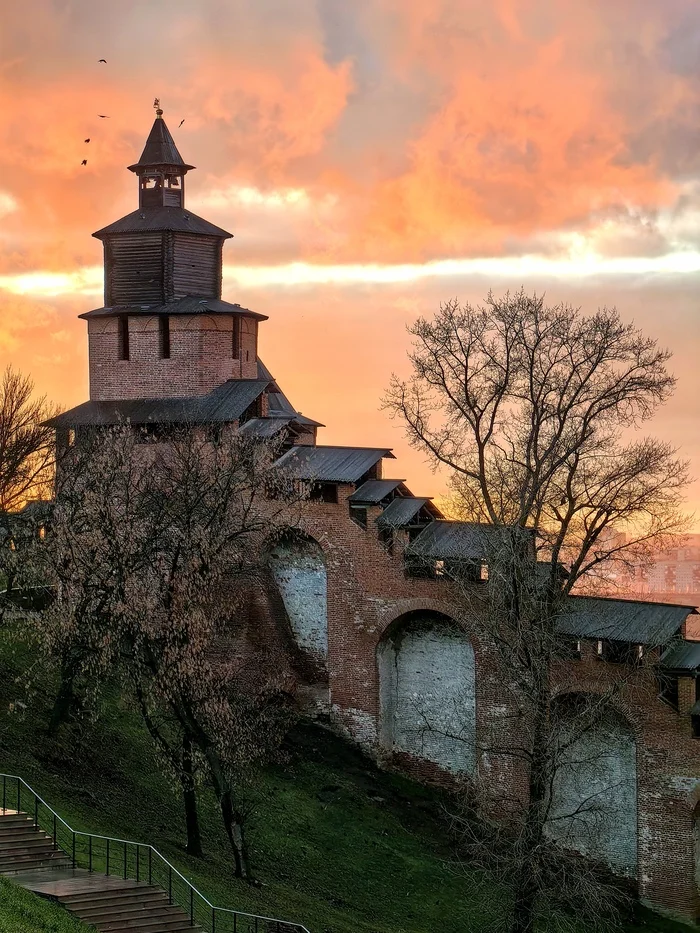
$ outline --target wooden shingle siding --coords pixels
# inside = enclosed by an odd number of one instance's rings
[[[111,237],[106,246],[106,256],[108,263],[105,273],[105,299],[108,305],[127,305],[156,304],[164,301],[163,264],[163,232],[150,234],[127,234]]]
[[[171,297],[175,299],[193,295],[212,297],[220,295],[220,265],[221,241],[217,238],[179,233],[173,233],[173,293]]]

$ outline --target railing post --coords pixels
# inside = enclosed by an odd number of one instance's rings
[[[215,908],[212,908],[212,922],[211,927],[212,925],[211,933],[216,933],[216,915]]]
[[[58,849],[57,842],[57,818],[55,812],[53,815],[53,837],[54,849]]]
[[[169,864],[169,884],[168,889],[169,903],[172,904],[172,868]]]
[[[17,778],[17,813],[21,812],[21,787],[20,780],[21,779]]]
[[[125,881],[127,878],[127,842],[124,842],[123,861],[123,875]]]
[[[38,828],[38,798],[35,794],[34,801],[34,825],[37,830]]]
[[[139,843],[136,843],[136,878],[137,884],[139,881],[139,859],[140,847]]]
[[[91,834],[88,838],[89,858],[89,871],[92,872],[92,838]]]
[[[3,775],[3,794],[2,801],[3,813],[6,812],[6,777],[7,776]]]
[[[149,886],[152,882],[152,847],[149,846],[148,853],[148,878]]]
[[[193,925],[194,923],[194,889],[190,886],[190,920]]]
[[[76,864],[76,836],[75,831],[72,831],[72,867],[75,868]]]
[[[110,842],[108,837],[106,840],[106,866],[105,873],[108,877],[109,873],[109,866],[110,846]]]

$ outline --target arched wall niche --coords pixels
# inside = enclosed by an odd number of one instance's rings
[[[559,696],[552,710],[556,719],[556,768],[546,830],[549,835],[565,848],[572,849],[609,866],[616,874],[633,878],[637,876],[638,822],[637,746],[634,727],[619,710],[601,700],[573,693]],[[581,715],[590,699],[601,704],[591,719],[584,720]]]
[[[695,895],[700,905],[700,802],[698,802],[692,814],[692,827],[693,833],[692,837],[693,841],[694,869]]]
[[[326,564],[323,552],[317,541],[300,530],[289,533],[271,547],[268,556],[269,567],[282,599],[293,634],[299,648],[307,652],[317,659],[327,660],[328,649],[327,594],[327,577]]]
[[[377,649],[380,691],[380,740],[388,751],[405,753],[434,763],[447,771],[457,774],[473,774],[475,766],[476,708],[476,674],[474,650],[470,640],[452,619],[436,611],[419,609],[402,615],[388,627]]]

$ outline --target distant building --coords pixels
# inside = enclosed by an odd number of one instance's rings
[[[614,573],[611,578],[615,592],[649,601],[693,606],[700,609],[700,533],[683,535],[677,546],[659,553],[651,563],[639,564],[630,571]],[[700,618],[690,616],[686,628],[686,637],[700,640]]]
[[[222,299],[222,250],[229,233],[192,213],[185,204],[185,180],[189,172],[159,111],[140,159],[129,167],[138,180],[138,209],[93,234],[104,243],[105,305],[82,314],[88,328],[90,399],[53,419],[59,445],[71,445],[96,426],[128,422],[143,439],[156,442],[174,424],[196,425],[214,435],[225,424],[252,436],[282,438],[282,464],[312,487],[299,538],[279,544],[270,555],[268,580],[251,609],[257,641],[295,646],[287,660],[305,700],[378,758],[431,779],[478,776],[516,798],[522,785],[522,762],[481,749],[481,739],[495,730],[504,748],[514,741],[518,724],[507,676],[494,651],[471,635],[467,621],[457,626],[446,569],[452,560],[468,561],[473,587],[488,585],[483,546],[489,526],[446,521],[428,496],[415,496],[403,480],[385,472],[395,459],[389,448],[326,446],[316,441],[321,424],[296,410],[260,358],[258,336],[266,316]],[[698,590],[698,541],[667,557],[637,583],[649,602],[575,597],[559,631],[567,650],[554,689],[567,702],[623,679],[626,685],[604,720],[580,739],[583,755],[556,789],[556,807],[574,809],[594,790],[606,800],[607,817],[562,818],[559,825],[568,843],[636,882],[644,901],[688,918],[700,918],[700,647],[681,639]],[[674,594],[668,605],[654,602],[661,592]],[[651,659],[651,668],[638,666],[640,656]],[[230,651],[247,650],[232,640]]]

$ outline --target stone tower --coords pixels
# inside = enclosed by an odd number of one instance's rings
[[[267,318],[221,299],[223,243],[231,234],[189,211],[185,204],[185,175],[195,167],[184,162],[163,117],[160,106],[139,161],[128,167],[138,178],[138,209],[92,234],[104,244],[104,307],[80,315],[88,321],[90,397],[95,402],[131,399],[180,398],[204,395],[231,379],[258,379],[257,340],[258,322]]]

